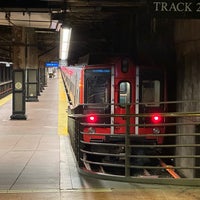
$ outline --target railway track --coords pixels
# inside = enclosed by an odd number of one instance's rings
[[[138,170],[129,170],[131,171],[130,176],[134,177],[149,178],[167,178],[180,179],[181,177],[175,170],[173,165],[169,165],[164,162],[163,160],[158,158],[157,160],[158,160],[159,165],[157,166],[152,166],[152,168],[151,169],[145,168],[145,165],[142,169]],[[83,154],[83,160],[82,160],[84,165],[83,168],[87,171],[88,171],[92,173],[102,174],[109,175],[123,175],[125,174],[125,170],[122,166],[120,167],[115,167],[114,164],[108,163],[109,164],[102,163],[101,165],[101,162],[89,161],[87,159],[87,155],[85,154]]]

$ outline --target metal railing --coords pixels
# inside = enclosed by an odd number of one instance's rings
[[[82,120],[86,115],[80,115],[72,114],[68,117],[74,120],[76,129],[74,134],[70,134],[72,145],[81,173],[104,179],[125,181],[129,182],[152,183],[164,184],[185,185],[200,185],[200,112],[189,111],[185,112],[166,112],[161,114],[166,119],[164,123],[156,125],[159,126],[164,126],[166,130],[164,134],[148,134],[148,138],[155,137],[163,137],[165,141],[161,144],[148,142],[148,139],[144,142],[147,135],[143,132],[136,136],[130,127],[147,127],[156,126],[153,124],[130,124],[130,117],[148,117],[152,114],[138,114],[110,115],[110,117],[123,117],[125,119],[125,124],[90,124],[86,123]],[[91,126],[106,127],[111,127],[124,126],[126,131],[122,134],[114,134],[116,138],[120,138],[120,142],[110,141],[112,142],[86,141],[82,138],[86,135],[107,137],[110,133],[90,133],[83,131],[88,127],[93,127]],[[186,104],[189,102],[182,101],[180,102],[172,102],[178,104]],[[101,114],[100,117],[108,117],[108,114],[105,115]],[[128,105],[126,109],[131,108]],[[113,150],[119,149],[113,153]],[[130,113],[128,109],[126,113]]]
[[[10,81],[12,80],[0,83],[0,99],[6,96],[12,92],[12,81]]]

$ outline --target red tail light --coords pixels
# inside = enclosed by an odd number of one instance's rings
[[[88,114],[86,121],[89,123],[96,123],[97,121],[97,116],[94,114],[90,114],[89,116]]]
[[[158,123],[159,123],[163,120],[162,119],[161,115],[156,113],[157,114],[153,114],[151,119],[152,123],[155,123],[153,124]]]

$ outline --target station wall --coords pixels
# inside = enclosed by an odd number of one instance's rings
[[[188,19],[186,20],[181,19],[175,20],[174,29],[174,38],[176,53],[177,80],[177,100],[186,101],[190,101],[190,102],[178,105],[177,108],[177,112],[193,112],[198,113],[200,110],[200,102],[197,101],[200,99],[200,20]],[[199,154],[199,150],[191,146],[192,147],[176,148],[176,155],[192,155]],[[193,125],[186,125],[177,127],[177,133],[188,134],[186,133],[192,134],[198,131],[197,125],[195,124]],[[199,140],[198,136],[185,136],[183,137],[177,137],[177,144],[183,144],[181,143],[190,144],[195,144]],[[180,159],[176,159],[177,165],[184,166],[190,165],[197,166],[198,160],[194,158],[184,158]],[[195,170],[188,170],[183,170],[186,177],[191,178],[195,177]],[[200,117],[196,116],[191,118],[195,123],[199,121],[200,124]],[[187,118],[182,118],[177,121],[184,123],[188,123]],[[195,101],[197,102],[191,102],[191,100]]]

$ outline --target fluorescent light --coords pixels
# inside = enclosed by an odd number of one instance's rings
[[[62,24],[60,23],[58,23],[56,29],[56,31],[60,31]]]
[[[58,24],[58,20],[52,20],[50,24],[50,29],[56,29]]]
[[[9,66],[14,63],[10,62],[0,61],[0,64],[5,64],[6,66],[7,67],[11,67]]]
[[[71,28],[63,28],[61,29],[60,30],[60,52],[59,56],[61,60],[66,60],[68,57],[69,46],[70,42],[71,32]]]

